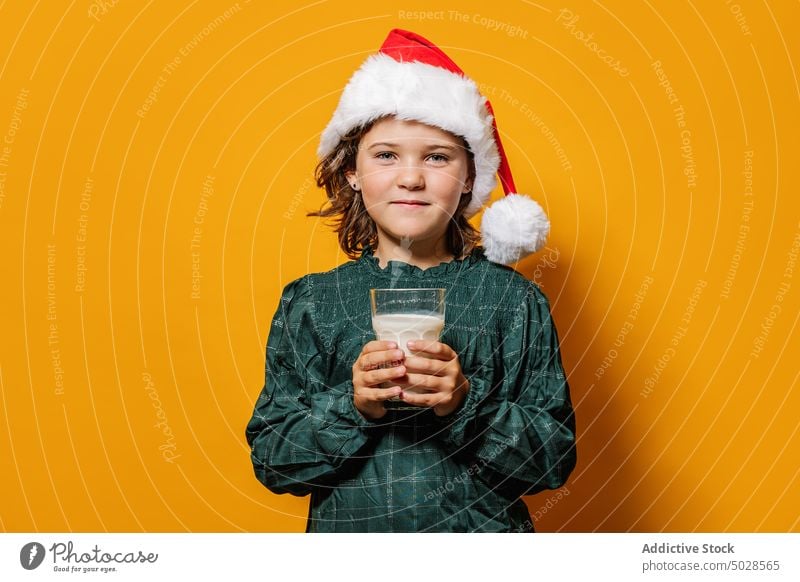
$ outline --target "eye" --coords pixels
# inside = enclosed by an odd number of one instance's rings
[[[374,156],[378,159],[385,160],[392,159],[387,157],[382,157],[385,156],[393,156],[395,155],[391,152],[381,152]]]
[[[435,153],[428,157],[434,160],[432,161],[441,162],[447,162],[449,158],[443,154]]]

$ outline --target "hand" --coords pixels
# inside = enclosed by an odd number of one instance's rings
[[[354,392],[354,405],[362,415],[371,420],[377,420],[383,417],[387,412],[382,402],[401,394],[401,387],[396,384],[396,379],[405,375],[406,370],[403,364],[404,352],[397,348],[397,344],[393,342],[374,340],[364,346],[352,369]]]
[[[457,353],[448,345],[437,341],[416,340],[408,342],[409,350],[421,355],[410,355],[405,360],[405,366],[408,371],[407,377],[398,379],[398,384],[404,388],[401,397],[404,402],[418,406],[432,407],[436,416],[445,416],[457,410],[464,400],[469,389],[469,383],[462,371]],[[418,392],[411,392],[406,388],[412,388]]]

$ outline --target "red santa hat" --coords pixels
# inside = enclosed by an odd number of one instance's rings
[[[480,94],[477,86],[441,49],[416,33],[399,29],[392,29],[378,52],[369,56],[348,82],[330,122],[323,131],[317,153],[322,159],[334,150],[343,136],[353,129],[385,115],[394,115],[397,119],[417,121],[441,128],[464,138],[474,157],[475,173],[471,203],[463,210],[467,218],[474,216],[489,199],[498,175],[506,196],[485,209],[481,224],[483,244],[488,260],[503,264],[510,264],[540,249],[544,244],[550,228],[549,222],[541,206],[530,197],[517,193],[490,102]]]

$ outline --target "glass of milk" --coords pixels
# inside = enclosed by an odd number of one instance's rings
[[[370,296],[373,328],[378,340],[393,341],[403,350],[406,356],[423,354],[416,354],[408,349],[407,344],[408,340],[420,340],[439,341],[445,319],[445,288],[416,288],[414,289],[370,289]],[[419,407],[409,406],[391,406],[393,408],[415,409]],[[393,402],[403,402],[398,398],[392,398]],[[394,384],[385,382],[385,388]],[[407,391],[414,392],[413,388]]]

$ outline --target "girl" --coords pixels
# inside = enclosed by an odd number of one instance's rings
[[[331,206],[311,216],[336,216],[339,245],[352,260],[325,273],[309,274],[286,285],[272,323],[266,349],[265,382],[246,432],[256,477],[272,492],[311,496],[307,527],[308,532],[535,531],[522,495],[562,486],[575,465],[575,421],[548,300],[534,283],[506,265],[541,247],[550,227],[539,206],[528,197],[512,193],[513,183],[489,103],[443,52],[415,33],[396,29],[348,82],[332,121],[322,134],[317,183],[326,190]],[[446,321],[440,342],[409,341],[410,357],[397,344],[374,340],[369,303],[369,288],[446,288]],[[499,174],[507,195],[484,212],[481,236],[468,221],[488,199]]]

